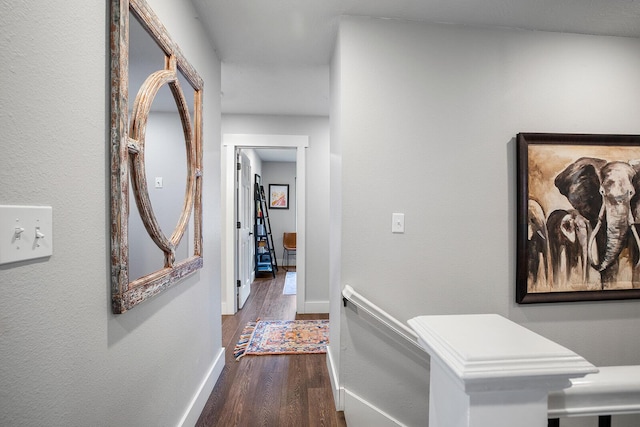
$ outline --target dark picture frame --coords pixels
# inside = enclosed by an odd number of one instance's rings
[[[516,302],[520,304],[628,299],[640,298],[640,173],[640,135],[529,133],[518,133],[517,138],[517,235]]]
[[[269,209],[289,209],[289,184],[269,184]]]

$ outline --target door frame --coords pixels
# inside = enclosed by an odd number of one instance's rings
[[[235,201],[235,153],[237,148],[296,148],[296,167],[297,183],[296,187],[297,247],[297,275],[296,311],[301,314],[305,313],[305,280],[306,260],[305,256],[306,238],[306,149],[309,145],[309,137],[304,135],[223,134],[222,139],[222,148],[223,154],[221,159],[223,175],[222,202],[222,260],[221,267],[222,293],[221,298],[223,315],[232,315],[237,312],[236,283],[235,272],[236,248]]]

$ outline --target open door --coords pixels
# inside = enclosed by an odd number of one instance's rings
[[[252,207],[253,199],[250,161],[247,156],[238,148],[236,157],[237,159],[237,194],[237,205],[236,212],[237,232],[236,281],[238,285],[237,290],[237,303],[238,309],[241,309],[249,296],[251,291],[252,272],[253,268],[252,243]]]
[[[314,312],[318,312],[314,306],[306,301],[305,271],[306,223],[306,150],[309,146],[309,137],[304,135],[239,134],[223,134],[224,155],[222,160],[225,173],[224,188],[225,200],[232,200],[239,195],[237,178],[236,155],[238,149],[247,148],[296,148],[296,166],[297,260],[297,285],[296,304],[297,312],[301,314]],[[239,269],[238,255],[241,246],[238,240],[238,229],[235,224],[238,222],[237,203],[232,202],[228,203],[223,202],[223,249],[222,254],[223,260],[222,267],[223,287],[221,309],[223,315],[233,315],[237,312]],[[251,244],[248,249],[253,250]]]

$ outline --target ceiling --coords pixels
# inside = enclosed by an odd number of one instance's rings
[[[295,148],[288,149],[270,148],[261,148],[257,149],[253,149],[258,156],[264,162],[296,162],[297,158],[297,152]]]
[[[340,17],[346,15],[490,27],[502,27],[535,30],[632,37],[640,37],[640,0],[314,0],[192,0],[204,25],[208,30],[222,65],[222,113],[297,115],[329,115],[329,67]]]

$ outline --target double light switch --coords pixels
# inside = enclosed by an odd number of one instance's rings
[[[12,206],[0,206],[0,264],[4,264],[21,261],[51,256],[53,247],[52,236],[52,206]]]

